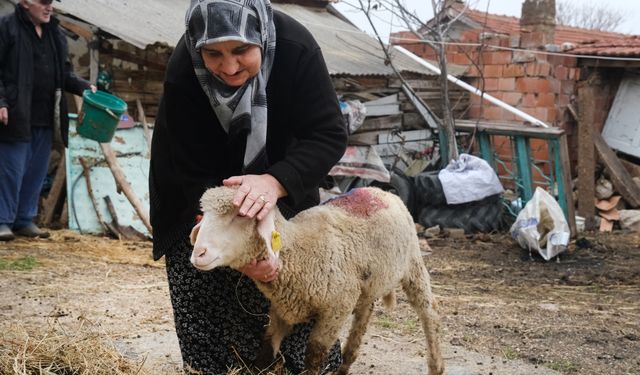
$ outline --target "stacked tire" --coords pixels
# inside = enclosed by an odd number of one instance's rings
[[[480,200],[461,204],[450,205],[446,203],[446,197],[438,176],[438,171],[422,172],[413,178],[414,220],[428,228],[438,225],[442,228],[461,228],[468,234],[480,232],[484,233],[495,232],[503,229],[503,203],[499,194],[486,197]]]

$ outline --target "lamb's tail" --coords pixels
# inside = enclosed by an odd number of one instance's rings
[[[396,307],[396,302],[397,300],[395,291],[391,291],[391,292],[384,296],[383,297],[383,303],[387,310],[391,311],[392,310]]]

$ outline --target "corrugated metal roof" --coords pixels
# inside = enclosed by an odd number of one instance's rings
[[[174,47],[184,30],[184,15],[189,3],[187,0],[65,0],[61,2],[53,2],[57,10],[82,20],[116,36],[140,48],[157,43],[163,43]],[[352,25],[331,14],[324,8],[305,7],[292,4],[273,4],[274,8],[280,10],[296,19],[307,27],[321,46],[330,74],[335,75],[393,75],[391,67],[385,64],[384,55],[377,41]],[[430,75],[434,74],[397,52],[393,57],[394,62],[400,71],[415,72]],[[461,74],[463,69],[452,66],[453,74]]]

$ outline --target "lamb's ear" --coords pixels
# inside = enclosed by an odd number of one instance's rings
[[[192,229],[190,235],[190,241],[191,245],[194,245],[196,241],[197,236],[199,232],[202,221],[199,221]]]
[[[278,258],[278,253],[274,251],[272,244],[273,234],[275,231],[275,213],[273,208],[262,220],[258,221],[257,228],[258,233],[265,243],[268,251],[269,257],[273,257]]]

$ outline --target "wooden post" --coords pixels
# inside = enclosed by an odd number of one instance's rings
[[[49,226],[52,222],[55,211],[65,186],[66,180],[66,173],[65,152],[61,151],[61,157],[56,170],[56,174],[54,178],[53,183],[48,195],[43,204],[42,226]]]
[[[144,131],[144,135],[147,145],[147,155],[149,155],[151,148],[151,132],[147,123],[145,114],[144,109],[141,102],[139,98],[137,98],[136,101],[138,112],[138,120],[142,123]]]
[[[616,155],[606,143],[600,134],[596,134],[594,138],[597,151],[600,158],[605,166],[609,171],[610,178],[615,188],[632,208],[636,208],[640,207],[640,188],[635,183],[632,178]]]
[[[152,234],[152,229],[147,212],[143,207],[141,202],[135,194],[131,186],[128,182],[124,173],[118,162],[110,143],[100,143],[100,146],[114,177],[118,190],[123,192],[133,207],[150,234]]]
[[[600,83],[599,75],[594,73],[585,81],[580,83],[578,89],[578,169],[577,173],[578,177],[578,215],[585,218],[585,230],[595,230],[595,169],[596,163],[594,141],[595,99],[596,86]]]

